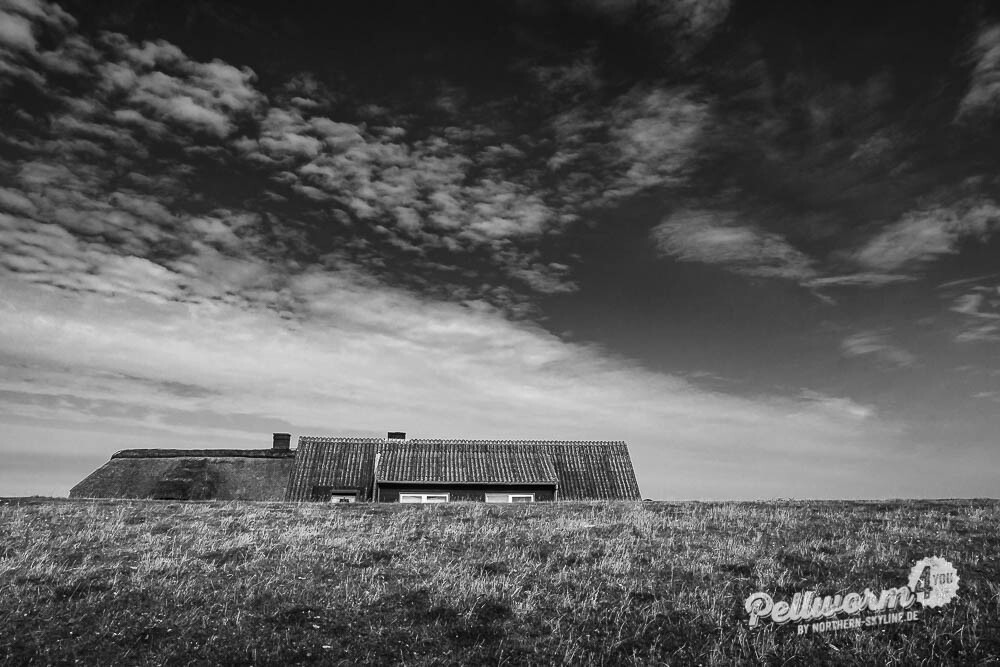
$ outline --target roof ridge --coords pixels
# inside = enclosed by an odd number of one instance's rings
[[[563,444],[578,445],[583,444],[590,445],[625,444],[625,440],[585,440],[563,439],[482,439],[447,438],[413,438],[405,442],[409,444]]]
[[[297,450],[276,450],[272,448],[193,448],[189,449],[175,448],[128,448],[117,451],[111,455],[111,459],[173,458],[224,458],[228,457],[237,458],[289,458],[295,456]]]
[[[304,440],[310,441],[329,442],[383,442],[387,439],[378,437],[356,437],[334,436],[316,436],[302,435],[298,437],[300,442]]]

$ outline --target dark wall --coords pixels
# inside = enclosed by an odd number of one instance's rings
[[[450,501],[474,501],[485,502],[485,496],[486,492],[495,493],[505,492],[518,493],[534,493],[536,502],[549,501],[555,500],[554,486],[511,485],[497,486],[493,485],[485,486],[436,484],[432,486],[399,485],[379,484],[379,502],[399,502],[399,493],[450,493]]]

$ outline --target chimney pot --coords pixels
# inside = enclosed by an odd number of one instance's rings
[[[287,433],[273,433],[273,450],[280,451],[290,451],[290,444],[291,434]]]

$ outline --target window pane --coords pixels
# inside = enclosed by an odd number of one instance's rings
[[[511,495],[511,502],[516,503],[522,503],[526,502],[529,503],[534,501],[533,495]]]
[[[425,502],[431,503],[434,502],[438,502],[442,503],[448,501],[448,497],[444,495],[427,495]]]

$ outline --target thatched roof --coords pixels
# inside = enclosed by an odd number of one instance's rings
[[[265,450],[126,450],[117,453],[105,464],[70,490],[70,497],[119,498],[148,498],[190,500],[212,499],[235,500],[283,500],[294,463],[294,453]],[[239,452],[231,456],[230,451]],[[259,452],[250,455],[245,452]]]

